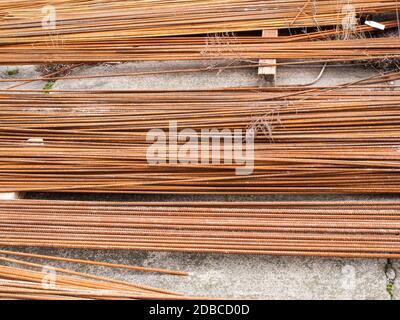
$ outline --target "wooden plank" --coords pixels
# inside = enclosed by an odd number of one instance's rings
[[[277,69],[276,64],[276,59],[263,59],[258,62],[261,64],[271,64],[272,66],[259,67],[258,73],[259,75],[263,75],[270,81],[275,82]],[[278,30],[263,30],[262,35],[262,37],[270,38],[274,37],[278,37]]]

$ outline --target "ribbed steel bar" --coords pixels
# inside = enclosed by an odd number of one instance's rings
[[[0,246],[30,246],[66,248],[119,249],[194,252],[285,255],[354,257],[400,257],[400,202],[396,201],[300,202],[187,202],[156,203],[140,202],[86,202],[43,200],[0,201]]]
[[[58,300],[71,299],[87,299],[114,300],[127,299],[131,300],[158,299],[169,300],[188,299],[184,296],[172,293],[155,288],[136,286],[127,282],[118,281],[110,278],[96,276],[62,268],[53,268],[54,272],[58,273],[56,277],[46,286],[43,285],[43,278],[44,274],[41,272],[46,265],[24,261],[17,259],[0,257],[0,261],[6,265],[0,265],[0,298],[36,299],[43,300],[54,299]],[[7,264],[22,266],[26,268],[19,268],[12,266],[7,266]],[[40,272],[31,270],[40,270]]]
[[[373,13],[395,13],[398,5],[396,1],[384,0],[377,1],[371,0],[351,0],[351,8],[348,1],[321,0],[317,1],[294,0],[290,1],[273,0],[200,0],[175,0],[126,1],[114,0],[102,1],[100,6],[97,0],[72,0],[68,1],[60,0],[50,1],[55,10],[55,29],[43,28],[43,14],[41,9],[49,3],[42,0],[23,0],[13,1],[1,0],[0,5],[0,15],[2,19],[0,26],[0,43],[32,43],[45,42],[55,44],[67,41],[76,41],[96,39],[105,40],[116,38],[169,36],[182,35],[204,34],[208,33],[304,27],[341,26],[344,19],[350,17],[357,25],[359,15]]]
[[[284,37],[273,40],[259,37],[243,37],[216,35],[207,37],[177,38],[142,38],[123,40],[110,40],[105,42],[65,43],[60,46],[51,46],[47,44],[7,45],[0,46],[0,64],[8,65],[13,64],[69,63],[88,63],[130,61],[163,60],[229,60],[248,61],[260,59],[279,59],[278,65],[286,65],[295,63],[290,61],[294,59],[301,59],[303,64],[312,63],[316,61],[325,62],[347,62],[369,60],[399,59],[400,41],[398,37],[366,38],[347,40],[334,40],[310,41],[304,35],[305,41],[298,41],[299,36],[294,36],[292,42]],[[321,32],[321,36],[327,33]]]
[[[397,193],[399,189],[399,118],[400,91],[395,86],[390,90],[376,82],[399,78],[398,73],[389,73],[381,77],[372,78],[345,86],[317,88],[280,87],[274,88],[242,88],[184,91],[92,91],[40,93],[33,91],[0,91],[0,192],[26,191],[103,192],[126,193],[232,194],[323,193]],[[212,129],[233,131],[238,129],[255,131],[254,158],[254,171],[248,176],[236,175],[237,164],[225,162],[225,152],[233,152],[229,147],[216,145],[222,156],[219,164],[212,163],[212,155],[208,155],[208,163],[203,163],[199,152],[192,154],[183,154],[184,161],[149,164],[148,151],[152,143],[147,140],[148,131],[161,128],[168,136],[171,123],[176,123],[177,133],[186,128],[192,129],[193,136]],[[206,137],[210,139],[215,136],[209,131]]]

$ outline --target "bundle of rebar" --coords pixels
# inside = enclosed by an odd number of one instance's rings
[[[261,0],[254,1],[238,0],[185,0],[175,1],[171,0],[129,1],[111,0],[99,2],[95,0],[55,0],[50,2],[41,0],[31,0],[10,1],[2,0],[0,4],[0,43],[23,43],[79,41],[91,39],[106,40],[118,37],[147,37],[204,34],[208,33],[304,27],[337,26],[342,24],[345,19],[357,22],[357,15],[373,13],[395,13],[398,8],[397,1],[382,0],[378,1],[366,0],[341,1],[323,0],[315,1],[295,0],[291,1]],[[46,9],[46,5],[53,6]]]
[[[256,194],[363,193],[397,193],[400,187],[399,118],[400,91],[394,86],[392,90],[379,85],[365,84],[332,88],[262,88],[185,91],[150,91],[54,92],[50,94],[34,92],[4,92],[0,94],[0,192],[39,191],[141,193]],[[236,129],[244,136],[248,131],[255,135],[254,155],[247,154],[245,141],[239,145],[239,158],[234,157],[235,142],[227,147],[223,132],[231,134],[227,139],[232,138]],[[148,136],[152,129],[160,130],[167,136],[165,162],[149,157],[149,147],[154,146],[155,140],[149,140]],[[200,144],[200,137],[207,138],[208,143],[193,151],[179,148],[193,138]],[[237,176],[237,169],[246,166],[254,159],[252,174]],[[182,135],[182,129],[191,129],[190,134]],[[220,156],[219,162],[214,161],[215,150]],[[176,133],[170,128],[175,125]]]
[[[363,60],[372,60],[395,59],[400,57],[400,37],[371,38],[343,40],[305,41],[269,40],[258,37],[215,37],[179,38],[155,38],[124,40],[77,44],[65,44],[50,46],[46,44],[38,45],[16,45],[0,46],[0,64],[76,63],[81,62],[89,63],[104,62],[160,60],[215,60],[219,59],[240,60],[275,59],[286,60],[301,59],[305,63],[338,61],[345,62]]]
[[[47,92],[8,90],[0,91],[0,192],[51,192],[236,195],[370,193],[398,193],[400,189],[400,86],[387,86],[380,83],[400,79],[400,73],[395,73],[335,87],[304,88],[300,87],[253,88],[175,91],[57,91]],[[87,63],[150,60],[238,60],[254,64],[254,60],[275,59],[281,64],[346,62],[400,59],[400,39],[395,37],[342,39],[342,34],[370,31],[361,21],[371,13],[399,13],[399,2],[386,0],[321,1],[239,0],[107,0],[32,0],[0,1],[0,64]],[[0,201],[0,246],[182,252],[360,258],[400,258],[400,201],[250,202],[92,202],[48,200]],[[0,250],[0,299],[190,299],[177,293],[61,268],[50,268],[56,273],[55,282],[43,283],[45,265],[26,261],[15,257],[65,262],[184,276],[185,272]],[[238,31],[290,29],[310,26],[318,32],[275,39],[233,34]],[[156,146],[151,134],[164,135],[165,141],[156,156],[165,155],[163,160],[148,152]],[[386,27],[398,27],[398,21],[384,22]],[[251,168],[249,174],[237,174],[240,168]]]
[[[79,202],[71,201],[21,200],[0,202],[0,245],[9,246],[27,246],[60,248],[121,249],[180,252],[283,255],[294,256],[389,258],[400,258],[400,201],[358,201],[294,202],[126,202]]]
[[[257,135],[256,140],[262,142],[273,141],[275,147],[280,143],[302,143],[323,142],[327,145],[374,145],[378,142],[382,145],[396,145],[398,141],[397,111],[400,98],[398,87],[375,84],[363,84],[340,87],[317,87],[229,88],[208,90],[118,91],[54,91],[50,94],[40,91],[0,91],[0,145],[10,146],[14,143],[25,143],[30,138],[43,138],[49,146],[59,143],[87,143],[87,146],[119,146],[135,147],[148,144],[146,137],[150,129],[162,129],[168,131],[171,124],[176,122],[177,130],[190,128],[199,132],[203,129],[244,129],[261,124],[271,128],[271,133]],[[400,77],[400,73],[396,72],[382,78],[386,81],[391,81]]]
[[[84,299],[109,300],[147,300],[151,299],[170,300],[181,300],[190,298],[166,290],[139,285],[106,277],[98,276],[80,272],[70,269],[55,267],[48,264],[30,262],[22,259],[22,257],[33,259],[56,261],[105,266],[115,268],[125,268],[130,269],[129,266],[105,263],[94,261],[72,259],[54,256],[42,255],[11,251],[4,250],[0,250],[0,260],[2,263],[0,266],[0,299],[37,300],[80,300]],[[146,267],[141,269],[146,271]],[[19,258],[13,258],[14,255]]]

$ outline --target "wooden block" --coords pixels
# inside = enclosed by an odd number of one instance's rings
[[[0,193],[0,200],[15,200],[22,199],[23,197],[23,193],[19,192],[12,192],[8,193]]]
[[[267,80],[275,82],[276,74],[277,70],[276,63],[276,59],[263,59],[258,62],[261,64],[269,64],[273,65],[269,67],[270,66],[261,67],[259,68],[258,73],[260,75],[264,75],[267,79]],[[278,37],[278,30],[263,30],[262,37],[266,37],[270,38],[274,37]]]

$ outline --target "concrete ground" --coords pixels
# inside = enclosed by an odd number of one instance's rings
[[[384,272],[387,261],[383,259],[330,259],[316,258],[224,255],[167,253],[123,251],[63,250],[28,248],[14,248],[20,250],[45,254],[50,254],[128,264],[184,270],[190,272],[190,277],[164,276],[96,267],[80,266],[67,264],[49,263],[54,266],[65,266],[84,272],[88,272],[167,289],[190,295],[223,298],[278,299],[390,299],[386,290],[387,280]],[[258,76],[255,69],[236,69],[238,70],[211,71],[196,73],[167,74],[127,77],[78,80],[58,80],[53,89],[65,90],[104,89],[187,89],[241,86],[266,86],[270,84]],[[112,64],[79,67],[73,71],[71,75],[165,70],[208,66],[203,62],[144,62],[140,63]],[[333,67],[327,68],[318,85],[333,85],[361,79],[376,73],[378,71],[359,66],[347,67]],[[321,66],[293,67],[278,68],[278,84],[298,85],[312,82],[320,74]],[[198,200],[199,197],[150,196],[68,195],[28,194],[28,198],[58,198],[96,200],[147,200],[152,201],[162,199]],[[16,69],[12,67],[0,67],[0,78],[21,77],[35,77],[41,75],[33,66],[18,67],[19,74],[9,76],[8,71]],[[332,197],[315,195],[306,199],[339,199],[345,202],[356,197],[338,196]],[[250,199],[287,200],[300,200],[306,197],[277,197],[254,197]],[[46,82],[34,82],[21,87],[25,89],[42,89]],[[400,285],[397,281],[394,292],[395,297],[400,298]],[[229,196],[217,199],[230,200],[245,199]],[[0,82],[0,88],[7,88],[13,84]],[[394,262],[395,266],[400,270],[400,262]],[[370,200],[371,196],[365,196],[361,198]],[[378,197],[390,199],[394,197]]]

